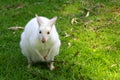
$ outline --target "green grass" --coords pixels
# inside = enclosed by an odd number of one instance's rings
[[[13,0],[2,0],[4,1],[0,1],[0,80],[120,80],[120,1],[118,0],[45,0],[41,1],[37,0],[23,0],[19,1]],[[22,32],[22,30],[14,31],[8,30],[9,27],[16,26],[22,26],[24,27],[29,20],[34,17],[36,13],[39,15],[49,17],[47,18],[51,18],[54,16],[58,16],[56,27],[58,31],[62,44],[60,50],[60,54],[54,58],[56,59],[54,60],[63,61],[61,60],[65,61],[62,63],[56,62],[55,64],[56,68],[53,72],[48,69],[46,64],[37,64],[35,65],[30,69],[27,68],[27,59],[22,54],[19,45],[20,40],[20,36]],[[71,19],[76,18],[77,23],[71,24]],[[86,18],[85,16],[87,12],[88,9],[90,11],[90,15]],[[66,37],[66,32],[69,36]]]

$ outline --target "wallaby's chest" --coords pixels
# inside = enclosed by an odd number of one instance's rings
[[[40,54],[44,56],[48,54],[48,51],[52,48],[49,46],[42,46],[38,47],[38,52],[39,50]]]
[[[36,49],[42,54],[46,54],[48,51],[49,50],[53,47],[53,44],[49,42],[45,42],[47,43],[37,43],[36,45]]]

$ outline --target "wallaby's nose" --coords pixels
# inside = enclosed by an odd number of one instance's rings
[[[42,43],[45,43],[46,41],[46,39],[44,38],[42,38]]]

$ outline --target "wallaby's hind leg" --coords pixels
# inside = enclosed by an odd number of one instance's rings
[[[51,61],[49,64],[49,68],[51,71],[55,69],[54,64],[55,63]]]
[[[32,61],[31,57],[26,58],[28,59],[28,68],[29,68],[33,65],[33,61]]]

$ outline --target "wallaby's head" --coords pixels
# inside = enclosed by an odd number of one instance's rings
[[[42,42],[43,43],[47,42],[47,41],[50,37],[52,28],[54,25],[57,19],[57,17],[53,17],[52,19],[48,19],[47,21],[47,17],[45,21],[45,19],[42,18],[44,17],[38,17],[40,16],[36,15],[36,19],[39,26],[39,36]]]

